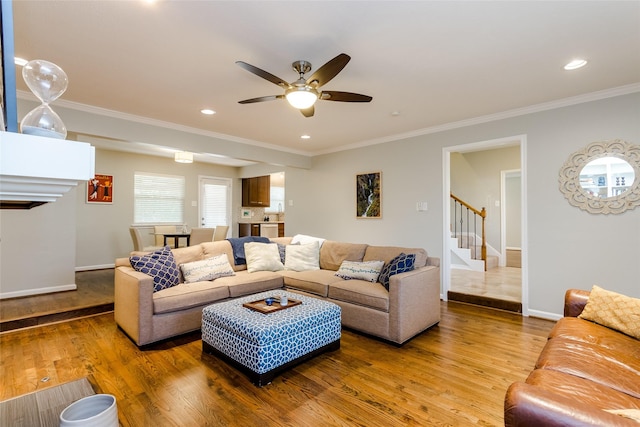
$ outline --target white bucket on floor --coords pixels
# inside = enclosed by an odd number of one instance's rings
[[[73,403],[64,409],[60,415],[60,427],[76,427],[80,426],[103,427],[119,427],[118,414],[116,400],[114,396],[109,394],[96,394],[81,399]]]

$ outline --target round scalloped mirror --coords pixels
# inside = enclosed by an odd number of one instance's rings
[[[640,146],[628,143],[622,140],[593,142],[583,149],[572,154],[560,170],[559,179],[560,189],[571,205],[578,207],[591,213],[614,214],[621,213],[634,208],[640,204]]]

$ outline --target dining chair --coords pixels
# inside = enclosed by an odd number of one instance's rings
[[[213,241],[218,241],[226,239],[229,227],[229,226],[224,225],[220,225],[215,227],[215,229],[213,237]]]
[[[139,227],[130,227],[130,232],[134,247],[134,251],[154,251],[158,249],[162,248],[162,246],[144,246],[144,241],[141,234]]]
[[[164,247],[164,238],[163,233],[176,233],[178,228],[174,225],[154,225],[155,242],[156,246]],[[172,240],[168,241],[168,245],[172,248],[175,246]]]
[[[214,232],[214,228],[192,228],[191,230],[190,245],[196,245],[200,243],[209,242],[213,241]]]

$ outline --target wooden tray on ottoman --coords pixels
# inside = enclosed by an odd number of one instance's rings
[[[244,305],[242,306],[259,312],[265,314],[276,312],[282,310],[298,305],[302,304],[302,301],[294,299],[288,298],[288,304],[284,306],[280,305],[279,298],[271,297],[275,300],[271,306],[267,305],[266,300],[267,299],[263,299],[242,304]]]

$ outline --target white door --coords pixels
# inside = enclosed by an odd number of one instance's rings
[[[199,227],[210,228],[214,228],[219,225],[231,225],[231,180],[226,178],[199,177],[199,192],[200,222]]]

